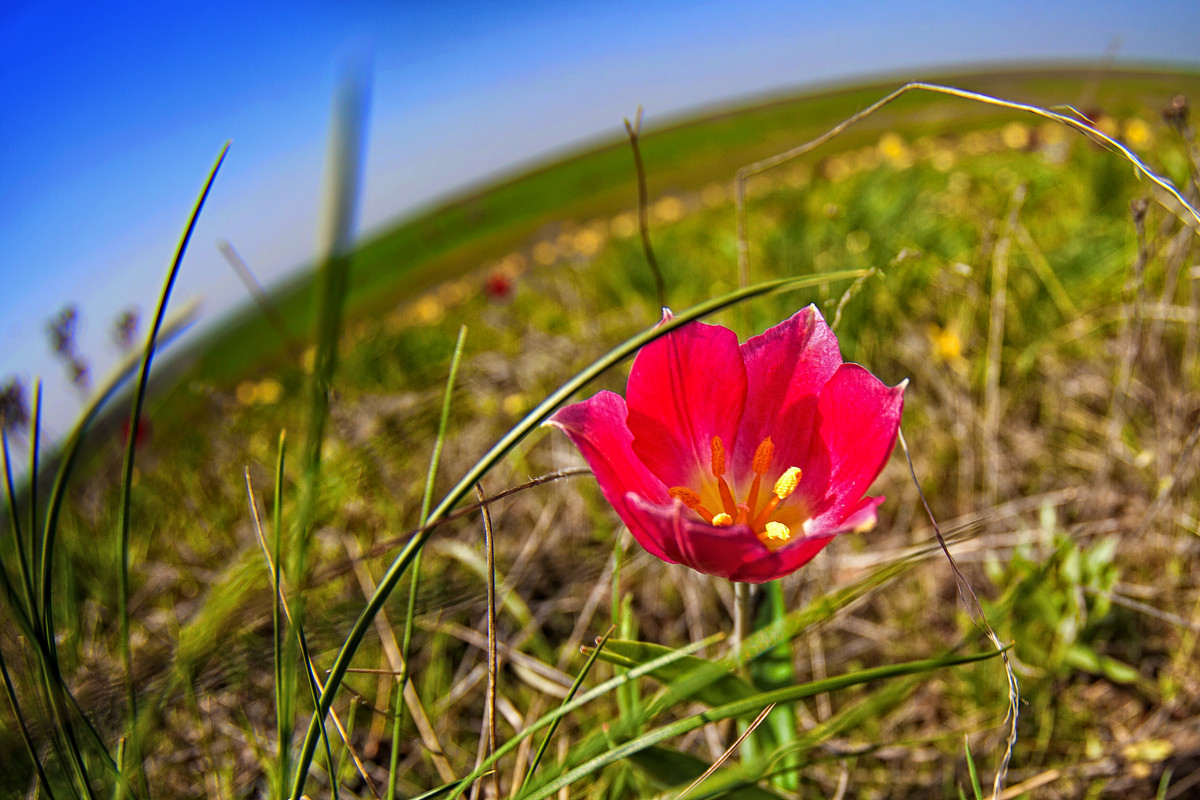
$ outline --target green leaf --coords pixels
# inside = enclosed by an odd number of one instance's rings
[[[1141,676],[1137,670],[1128,664],[1117,659],[1098,653],[1090,647],[1082,644],[1076,643],[1067,648],[1065,659],[1066,663],[1075,668],[1098,676],[1102,676],[1115,683],[1124,684],[1134,684],[1140,682]]]
[[[698,700],[710,706],[717,706],[731,701],[749,698],[757,693],[753,687],[731,672],[731,667],[696,656],[687,656],[653,670],[648,674],[665,685],[682,690],[680,697]],[[625,668],[635,667],[674,652],[672,648],[652,643],[626,640],[610,640],[599,656],[601,660]],[[590,653],[594,648],[584,647],[584,653]]]

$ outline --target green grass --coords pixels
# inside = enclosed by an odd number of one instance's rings
[[[118,780],[103,765],[129,727],[115,576],[128,563],[131,679],[139,711],[138,746],[152,797],[275,794],[292,779],[279,770],[276,666],[295,629],[274,620],[273,582],[249,513],[246,478],[261,507],[279,510],[263,535],[307,519],[307,581],[284,582],[289,602],[303,593],[305,640],[320,680],[349,663],[333,706],[352,743],[312,741],[311,796],[371,797],[349,754],[363,762],[379,795],[395,762],[397,796],[414,796],[475,773],[487,694],[487,569],[478,514],[460,515],[426,536],[408,537],[419,521],[471,500],[477,479],[489,496],[579,462],[561,437],[521,419],[569,381],[622,391],[624,368],[600,370],[636,349],[658,317],[653,278],[627,221],[636,190],[628,145],[610,145],[431,212],[365,244],[352,261],[344,333],[322,340],[337,356],[323,446],[304,457],[280,457],[280,431],[296,442],[310,431],[314,404],[304,359],[244,345],[271,336],[263,318],[232,320],[173,390],[149,400],[154,439],[139,454],[121,515],[118,447],[99,446],[74,482],[57,530],[57,568],[50,576],[61,683],[77,700],[78,765],[71,767],[62,725],[8,601],[0,646],[30,736],[56,796],[111,793]],[[710,319],[759,331],[813,301],[837,324],[843,352],[892,384],[909,378],[904,427],[919,481],[962,569],[1015,662],[1024,700],[1008,784],[1046,779],[1035,796],[1154,796],[1165,772],[1186,779],[1186,739],[1176,721],[1200,714],[1193,668],[1200,614],[1195,453],[1185,448],[1200,413],[1194,233],[1152,202],[1140,242],[1128,205],[1148,191],[1129,165],[1067,131],[1059,144],[1038,120],[1023,120],[1041,139],[1020,148],[1011,113],[928,95],[908,97],[800,162],[753,181],[748,210],[752,277],[791,281],[792,290],[760,293]],[[490,504],[495,545],[499,698],[497,779],[505,793],[524,776],[545,731],[554,730],[526,796],[550,796],[569,782],[572,797],[676,796],[721,754],[766,704],[779,699],[794,716],[773,714],[691,797],[732,797],[831,796],[844,776],[852,796],[978,796],[1002,761],[1008,688],[998,659],[950,667],[952,658],[995,655],[960,607],[953,578],[898,452],[872,492],[889,495],[876,531],[844,538],[780,586],[784,612],[766,610],[739,657],[713,635],[730,633],[731,586],[652,559],[627,538],[589,476],[561,477]],[[652,204],[669,194],[679,207],[659,206],[651,229],[670,304],[678,314],[737,289],[733,204],[704,187],[729,183],[737,167],[810,138],[896,87],[890,84],[773,103],[646,133],[642,141]],[[1151,134],[1135,148],[1184,187],[1192,168],[1182,139],[1156,116],[1171,94],[1200,90],[1200,75],[1143,73],[1106,76],[1095,101],[1121,121],[1142,120]],[[956,84],[1021,100],[1078,102],[1086,72],[967,76]],[[13,716],[2,712],[0,796],[26,793],[36,772]],[[299,341],[312,326],[306,288],[292,287],[276,299]],[[489,299],[480,270],[500,265],[515,283],[511,301]],[[297,671],[293,768],[313,701]],[[404,640],[413,699],[396,701],[393,644]],[[580,650],[613,624],[621,626],[591,666]],[[31,516],[21,505],[0,544],[5,566],[17,564],[10,529]],[[538,264],[536,246],[567,233],[556,261]],[[441,402],[456,352],[462,355],[448,406]],[[358,650],[353,660],[334,661],[349,636]],[[353,627],[370,596],[379,616]],[[577,674],[588,671],[577,696],[563,705]],[[129,522],[128,549],[118,547],[121,518]],[[421,553],[418,581],[402,572]],[[104,747],[88,739],[84,715]]]

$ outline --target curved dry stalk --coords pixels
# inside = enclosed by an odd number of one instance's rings
[[[1031,114],[1072,127],[1100,145],[1116,152],[1132,164],[1136,171],[1173,199],[1181,208],[1170,210],[1190,225],[1200,225],[1200,212],[1171,181],[1153,170],[1125,145],[1096,128],[1069,105],[1062,108],[1072,111],[1073,115],[1030,104],[1021,103],[954,87],[918,81],[908,83],[844,120],[816,138],[783,152],[743,167],[735,173],[735,209],[739,287],[749,284],[748,243],[746,231],[745,192],[748,178],[789,161],[814,150],[909,92],[919,90],[943,94]]]
[[[913,482],[933,528],[940,547],[947,559],[954,574],[959,595],[967,609],[973,623],[982,629],[998,651],[1003,663],[1007,677],[1009,706],[1006,717],[1009,727],[1005,751],[993,782],[993,799],[999,798],[1017,740],[1017,727],[1020,699],[1019,686],[1007,650],[988,621],[974,590],[961,571],[949,550],[936,519],[920,485],[907,443],[901,429],[898,433],[898,439],[904,453]]]
[[[747,738],[758,728],[778,703],[769,703],[758,715],[732,745],[723,752],[719,758],[694,781],[690,784],[677,796],[675,800],[681,800],[718,770]]]

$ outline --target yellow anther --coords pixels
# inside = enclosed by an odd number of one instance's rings
[[[775,521],[766,522],[763,533],[764,539],[764,543],[773,548],[781,546],[789,542],[792,534],[790,528],[785,524]]]
[[[773,491],[776,497],[782,500],[787,498],[796,490],[802,473],[800,469],[796,467],[790,467],[780,477],[776,482]]]
[[[712,519],[712,525],[719,527],[727,527],[733,525],[733,518],[728,514],[723,512],[714,515]]]
[[[766,437],[758,446],[755,452],[752,463],[752,469],[754,473],[761,475],[765,473],[769,467],[774,455],[774,448],[773,443],[770,437]]]
[[[680,486],[674,487],[668,490],[669,496],[680,501],[689,508],[693,509],[701,503],[701,497],[697,492],[687,487]]]
[[[726,455],[724,446],[719,436],[714,436],[711,443],[711,470],[714,477],[721,477],[725,472],[725,465]]]

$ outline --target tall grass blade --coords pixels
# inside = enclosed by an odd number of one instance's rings
[[[294,697],[287,694],[283,671],[282,647],[284,632],[281,611],[282,604],[280,558],[282,547],[282,517],[284,470],[286,457],[286,431],[280,431],[274,486],[274,499],[272,517],[272,563],[273,601],[272,605],[273,657],[276,717],[276,730],[279,752],[277,797],[283,798],[290,769],[291,745],[291,729],[286,726],[286,721],[294,716]]]
[[[315,708],[318,701],[318,678],[313,668],[305,635],[302,627],[293,621],[293,625],[305,668],[310,696]],[[338,797],[338,784],[332,752],[327,730],[321,725],[321,740],[325,750],[331,793],[334,800]]]
[[[405,687],[410,678],[409,665],[412,637],[415,626],[416,606],[420,583],[420,552],[413,564],[401,649],[402,672],[397,681],[396,717],[393,724],[392,748],[389,769],[388,800],[392,800],[397,775],[400,729],[403,712],[403,698]],[[426,525],[432,501],[436,478],[446,437],[453,394],[464,348],[468,327],[461,325],[452,356],[443,397],[437,432],[424,486],[419,524],[422,528]]]
[[[611,625],[607,632],[597,641],[596,646],[591,652],[564,699],[562,705],[566,705],[572,700],[596,661],[616,629]],[[560,716],[553,721],[538,748],[521,783],[523,789],[533,776],[561,720]]]
[[[424,487],[420,517],[420,525],[425,525],[428,520],[432,501],[436,478],[445,441],[452,401],[453,392],[456,382],[468,330],[467,326],[461,325],[452,356],[440,413],[438,429]]]
[[[24,632],[33,642],[41,633],[35,633],[35,628],[41,629],[36,614],[36,594],[31,570],[32,556],[26,549],[32,545],[32,541],[26,542],[22,529],[16,494],[13,481],[7,435],[4,429],[0,427],[0,448],[4,462],[6,496],[17,561],[17,566],[24,596],[20,597],[11,585],[7,565],[0,564],[0,578],[4,583],[4,590],[9,608]]]
[[[289,580],[299,587],[305,580],[310,523],[319,483],[325,427],[328,418],[330,390],[337,363],[337,347],[341,332],[357,209],[367,110],[367,86],[365,76],[347,74],[336,96],[326,177],[324,242],[320,250],[320,267],[315,288],[315,357],[309,395],[309,424],[302,456],[303,478],[301,500],[289,555]],[[293,601],[291,610],[298,625],[304,618],[304,603],[299,595]]]
[[[34,382],[34,396],[30,432],[29,481],[29,527],[31,539],[30,544],[31,548],[36,546],[36,539],[32,533],[38,529],[37,495],[39,467],[41,422],[42,385],[40,380]],[[37,557],[37,553],[31,550],[30,555],[31,562]],[[31,613],[35,618],[41,615],[35,613]]]
[[[552,393],[504,436],[466,473],[430,514],[429,522],[435,522],[448,513],[463,499],[475,484],[533,430],[544,422],[558,406],[597,377],[636,353],[642,346],[694,320],[755,297],[782,291],[793,290],[859,277],[861,271],[851,270],[771,280],[734,291],[694,306],[675,317],[629,339],[587,367]],[[303,793],[304,774],[315,750],[318,727],[329,708],[353,657],[373,620],[413,560],[432,534],[432,528],[426,528],[411,539],[393,561],[352,628],[331,669],[325,691],[311,721],[300,756],[291,795],[297,798]]]
[[[0,651],[0,673],[4,681],[6,695],[30,759],[37,773],[41,790],[52,800],[54,796],[53,789],[45,772],[33,740],[20,707],[17,695],[5,662],[2,651]]]
[[[976,766],[970,748],[968,739],[964,736],[964,748],[973,797],[977,800],[982,800],[983,796],[983,792]]]
[[[196,203],[177,247],[173,261],[168,271],[144,350],[131,412],[123,466],[118,522],[120,568],[118,578],[118,611],[122,662],[125,674],[128,744],[132,751],[131,760],[136,763],[145,796],[149,794],[141,758],[141,743],[136,728],[137,712],[137,692],[134,686],[129,611],[129,577],[130,517],[136,442],[149,381],[151,366],[173,287],[175,283],[189,242],[202,209],[230,146],[228,141],[222,148]],[[47,560],[43,574],[47,624],[52,626],[49,593],[49,564]]]
[[[315,352],[309,399],[309,423],[301,460],[303,479],[288,551],[287,573],[292,586],[305,585],[312,519],[319,487],[325,427],[328,418],[329,398],[336,362],[351,259],[351,246],[357,210],[367,108],[367,83],[365,75],[347,73],[335,98],[326,176],[324,241],[319,249],[320,269],[314,288],[316,293]],[[298,654],[294,637],[287,637],[284,657],[285,693],[294,697]],[[290,602],[292,625],[303,627],[306,605],[303,593],[297,593]],[[284,721],[287,741],[296,724],[293,705]]]
[[[80,797],[93,797],[84,759],[65,697],[68,691],[58,662],[57,645],[52,626],[48,621],[49,583],[43,575],[41,608],[30,608],[30,624],[39,619],[42,626],[33,641],[46,695],[56,726],[54,741],[60,760],[66,763]],[[37,477],[40,449],[41,405],[41,381],[35,383],[35,397],[31,422],[30,453],[30,517],[31,530],[37,530]],[[43,539],[43,557],[45,544]]]
[[[30,532],[31,566],[38,564],[34,582],[38,592],[36,615],[40,617],[42,630],[54,647],[53,621],[45,619],[45,606],[49,592],[47,577],[52,574],[54,545],[58,529],[58,520],[66,495],[66,490],[86,434],[99,412],[131,376],[140,362],[132,353],[114,372],[110,379],[96,392],[79,418],[62,450],[48,502],[40,539],[36,538],[36,528]],[[194,300],[165,322],[158,336],[163,345],[180,334],[195,317],[198,304]],[[103,748],[102,739],[83,716],[92,738]],[[110,757],[105,759],[113,771],[117,771],[115,762]]]

